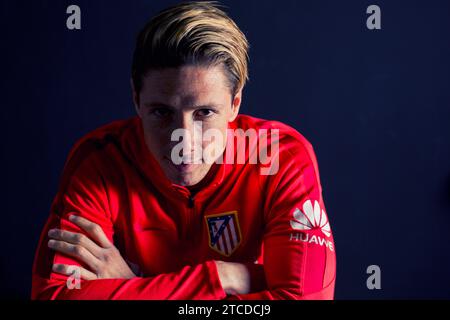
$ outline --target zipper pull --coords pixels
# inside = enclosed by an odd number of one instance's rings
[[[194,198],[193,196],[189,196],[188,200],[188,204],[189,208],[193,208],[194,206]]]

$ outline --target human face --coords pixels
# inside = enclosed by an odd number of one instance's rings
[[[232,96],[228,81],[221,66],[210,67],[186,65],[176,68],[168,68],[160,70],[151,70],[143,77],[142,88],[138,96],[133,86],[133,98],[137,112],[142,121],[146,143],[149,149],[160,165],[166,175],[173,183],[185,186],[193,185],[201,181],[206,175],[212,165],[212,161],[204,161],[203,149],[214,147],[223,151],[226,143],[226,131],[229,123],[237,117],[241,101],[242,89],[234,96]],[[208,141],[202,138],[203,132],[210,129],[214,129],[221,132],[223,139]],[[172,133],[178,129],[183,129],[190,134],[190,139],[183,139],[172,141]],[[175,164],[172,151],[181,141],[183,147],[179,154],[183,159],[183,164]],[[209,144],[221,144],[216,146],[212,146]],[[197,125],[201,123],[201,129]],[[217,157],[222,155],[217,153]]]

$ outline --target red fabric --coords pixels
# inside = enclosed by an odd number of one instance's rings
[[[279,129],[279,171],[273,175],[261,175],[262,164],[251,164],[248,157],[257,146],[254,142],[247,145],[246,164],[218,164],[213,176],[197,190],[192,201],[189,188],[170,183],[144,143],[142,126],[138,117],[113,123],[96,130],[81,139],[72,150],[65,165],[59,189],[52,205],[49,218],[43,230],[33,266],[32,299],[318,299],[333,299],[336,262],[332,232],[321,227],[326,217],[316,159],[312,148],[308,141],[294,129],[279,122],[263,120],[240,114],[235,121],[229,124],[230,129]],[[66,285],[67,277],[51,272],[52,263],[79,265],[77,261],[47,248],[47,231],[51,228],[82,232],[67,219],[72,214],[80,215],[100,225],[107,236],[120,251],[123,257],[140,268],[140,277],[132,279],[107,279],[81,282],[81,288],[69,290]],[[257,260],[261,265],[251,267],[252,293],[246,295],[226,296],[220,282],[214,260],[230,261],[251,264]],[[236,228],[240,241],[229,256],[211,248],[208,216],[236,212]],[[233,140],[229,139],[228,150]]]

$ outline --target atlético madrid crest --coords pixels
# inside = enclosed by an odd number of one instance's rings
[[[205,218],[209,233],[209,245],[212,249],[225,256],[230,256],[237,248],[240,244],[242,239],[238,218],[237,211],[232,211],[223,213],[205,216]]]

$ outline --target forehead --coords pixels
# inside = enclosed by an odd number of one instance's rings
[[[230,94],[230,90],[227,85],[227,80],[221,67],[217,66],[212,67],[192,66],[184,66],[177,68],[170,68],[159,70],[150,70],[143,78],[143,85],[140,93],[141,99],[150,102],[149,100],[160,100],[174,105],[199,102],[199,100],[221,100],[225,98]]]

